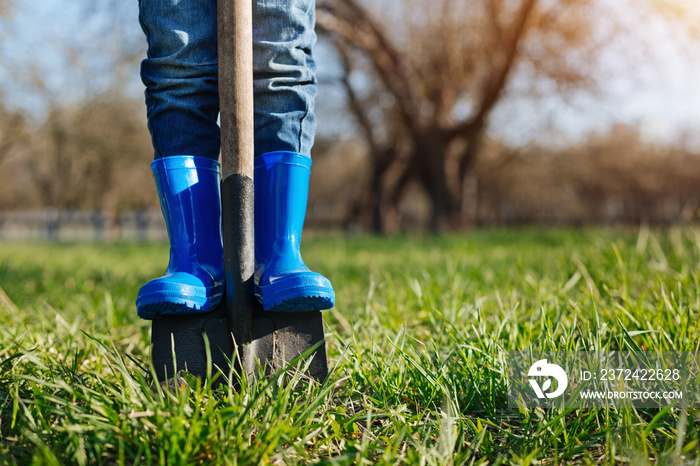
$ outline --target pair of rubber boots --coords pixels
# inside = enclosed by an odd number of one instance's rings
[[[191,156],[173,156],[157,159],[151,164],[170,241],[170,261],[164,276],[150,281],[140,289],[136,303],[139,317],[146,319],[207,312],[213,310],[222,299],[224,290],[220,181],[219,163],[213,159]],[[294,312],[317,311],[333,307],[335,295],[330,282],[323,276],[308,269],[302,259],[299,247],[306,209],[311,161],[309,157],[292,152],[271,152],[255,158],[254,178],[255,212],[255,292],[265,311],[283,311]]]

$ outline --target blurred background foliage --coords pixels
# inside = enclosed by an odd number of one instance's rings
[[[567,224],[668,223],[696,221],[700,204],[700,115],[689,110],[700,98],[691,91],[699,78],[696,53],[700,21],[700,8],[695,0],[623,0],[614,4],[599,0],[317,0],[319,91],[317,106],[319,124],[307,223],[309,227],[392,233],[415,230],[436,232],[496,224]],[[152,158],[138,65],[145,54],[145,40],[138,24],[138,3],[113,0],[32,2],[0,1],[0,212],[43,210],[100,212],[106,230],[112,229],[122,213],[159,209],[148,165]]]

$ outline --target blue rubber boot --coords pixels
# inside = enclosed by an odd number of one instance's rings
[[[297,153],[279,151],[264,154],[255,158],[254,179],[255,203],[255,253],[256,267],[255,271],[256,295],[266,311],[302,312],[329,309],[334,306],[335,294],[331,284],[325,277],[312,271],[304,264],[300,252],[300,242],[307,205],[311,158]]]
[[[173,315],[183,315],[207,312],[215,308],[222,298],[224,288],[223,255],[221,228],[221,207],[219,162],[208,158],[189,156],[173,156],[156,159],[151,165],[170,242],[170,261],[164,276],[150,281],[140,289],[136,303],[139,316],[144,319]]]

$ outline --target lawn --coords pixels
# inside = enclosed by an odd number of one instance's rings
[[[308,235],[303,244],[305,261],[331,279],[337,291],[337,309],[325,312],[331,375],[324,384],[282,384],[282,376],[248,382],[241,390],[214,390],[191,379],[177,394],[151,390],[148,375],[149,323],[138,319],[133,305],[139,285],[163,272],[168,257],[166,244],[56,244],[0,243],[0,464],[227,464],[557,464],[622,463],[695,464],[699,455],[700,411],[680,409],[566,409],[507,409],[506,352],[531,348],[546,350],[625,349],[696,351],[700,342],[700,229],[642,230],[479,230],[460,236],[379,238]]]

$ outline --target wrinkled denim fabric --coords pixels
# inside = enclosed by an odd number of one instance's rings
[[[147,58],[141,64],[141,77],[145,85],[148,125],[152,138],[156,158],[178,155],[193,155],[218,159],[220,149],[220,130],[217,123],[219,111],[217,53],[217,13],[216,0],[140,0],[139,20],[148,42]],[[315,0],[253,0],[253,51],[255,155],[276,151],[289,151],[310,155],[316,128],[314,107],[317,85],[312,49],[315,42]]]

